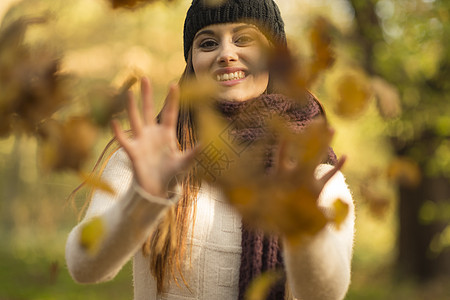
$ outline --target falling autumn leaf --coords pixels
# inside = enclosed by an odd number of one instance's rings
[[[208,108],[207,104],[211,101],[212,97],[217,91],[217,86],[213,85],[206,85],[200,82],[194,78],[188,78],[183,81],[183,85],[179,92],[181,92],[180,97],[181,101],[195,105],[201,105],[206,109]]]
[[[99,217],[94,217],[82,226],[79,239],[80,246],[86,249],[86,251],[92,255],[94,255],[98,249],[104,237],[105,231],[103,220]]]
[[[296,100],[300,103],[304,103],[305,100],[302,96],[306,90],[309,90],[314,83],[320,76],[324,72],[330,68],[334,64],[335,58],[330,31],[331,25],[323,18],[318,17],[312,24],[309,35],[312,57],[296,57],[288,47],[280,46],[271,47],[268,51],[268,68],[271,75],[271,83],[275,86],[276,90],[282,90],[284,94]]]
[[[96,126],[94,126],[90,120],[84,117],[74,117],[63,123],[53,120],[49,120],[41,125],[39,129],[39,133],[41,140],[40,150],[42,159],[42,163],[45,169],[50,170],[72,170],[79,171],[84,163],[90,156],[92,150],[97,138],[98,130]]]
[[[114,195],[115,193],[114,189],[106,182],[101,179],[101,176],[99,176],[95,174],[87,174],[83,172],[80,172],[79,174],[83,181],[86,186],[103,191],[109,194]]]
[[[199,115],[200,124],[206,124],[200,127],[200,139],[205,145],[202,152],[196,157],[198,174],[203,179],[221,187],[227,199],[241,214],[247,223],[271,233],[282,233],[291,244],[299,244],[305,237],[315,235],[329,222],[340,222],[345,216],[342,205],[336,208],[336,219],[328,219],[318,206],[317,200],[322,188],[314,175],[315,169],[325,158],[333,134],[324,118],[319,118],[313,121],[303,130],[294,134],[287,125],[286,121],[268,114],[267,129],[267,135],[249,145],[243,144],[235,136],[239,130],[241,122],[226,123],[209,109],[203,109]],[[286,140],[292,147],[287,156],[293,157],[298,166],[297,172],[290,174],[279,174],[266,170],[265,159],[268,149],[275,152],[277,145],[272,143],[274,136]],[[249,116],[254,115],[254,111],[250,110]],[[266,112],[257,112],[262,116]]]
[[[421,178],[421,172],[418,164],[410,159],[402,157],[398,157],[389,164],[387,171],[387,177],[393,181],[397,182],[398,184],[410,187],[415,187],[420,184]]]
[[[392,201],[387,197],[379,191],[373,188],[373,178],[369,184],[362,185],[360,188],[361,195],[368,205],[370,213],[374,216],[381,219],[385,217],[387,213]]]
[[[37,124],[48,118],[64,104],[68,102],[70,97],[67,91],[69,76],[60,74],[60,55],[54,51],[45,46],[34,47],[24,44],[23,37],[29,25],[46,22],[44,18],[22,18],[1,29],[0,36],[0,88],[2,92],[0,96],[0,135],[7,136],[12,130],[23,131],[34,134]]]
[[[333,220],[335,225],[338,230],[340,229],[341,225],[345,220],[348,214],[349,210],[349,205],[341,200],[342,199],[337,199],[333,204],[334,213],[334,217]]]
[[[370,86],[363,75],[349,72],[342,75],[336,83],[336,101],[335,112],[340,116],[346,118],[351,118],[359,116],[368,106],[371,95],[371,91]]]
[[[266,271],[255,278],[251,282],[245,293],[244,300],[262,300],[266,299],[273,285],[277,283],[281,279],[282,275],[276,271]]]
[[[321,72],[329,68],[333,65],[335,60],[335,56],[334,51],[332,47],[332,39],[330,34],[331,30],[331,25],[326,19],[322,17],[317,17],[314,21],[310,31],[309,38],[312,50],[314,56],[311,63],[309,67],[310,78],[309,81],[311,82],[317,78]]]
[[[89,104],[90,104],[91,109],[90,113],[91,117],[96,124],[101,127],[105,127],[109,126],[111,119],[115,117],[119,113],[125,110],[128,96],[128,91],[137,81],[137,77],[129,77],[122,85],[118,91],[111,93],[111,87],[104,85],[98,86],[92,89],[89,96],[90,100]]]

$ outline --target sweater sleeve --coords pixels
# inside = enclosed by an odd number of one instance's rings
[[[337,172],[326,184],[319,197],[319,204],[325,211],[330,210],[335,200],[339,198],[349,205],[349,211],[345,220],[341,225],[338,231],[333,224],[328,224],[324,229],[304,243],[298,246],[293,246],[284,241],[284,257],[286,266],[287,278],[291,291],[296,299],[307,300],[335,300],[344,298],[350,283],[352,253],[353,249],[354,227],[355,218],[354,205],[351,194],[345,182],[345,179],[341,172]],[[316,169],[316,177],[320,178],[333,167],[329,165],[323,164]]]
[[[110,159],[102,175],[102,179],[108,183],[115,191],[114,196],[101,191],[95,191],[85,217],[81,222],[73,228],[68,237],[66,244],[66,261],[69,272],[75,281],[82,283],[94,283],[106,281],[112,279],[141,246],[169,207],[175,204],[179,200],[180,191],[179,187],[170,199],[166,199],[155,197],[146,193],[134,182],[131,164],[124,150],[119,150]],[[82,230],[95,220],[97,226],[101,226],[101,233],[98,237],[95,249],[87,249],[82,242]]]

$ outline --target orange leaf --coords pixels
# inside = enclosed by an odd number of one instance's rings
[[[98,189],[107,193],[113,195],[115,194],[115,190],[106,182],[102,180],[100,176],[93,174],[88,174],[83,172],[79,172],[79,175],[87,186],[92,187],[90,188]]]

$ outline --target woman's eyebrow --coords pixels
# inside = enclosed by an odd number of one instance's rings
[[[198,36],[203,35],[214,35],[214,31],[212,30],[203,30],[199,31],[195,36],[194,38],[195,40]]]
[[[242,30],[247,29],[257,29],[255,25],[249,24],[246,24],[238,26],[232,29],[233,33],[235,33]]]

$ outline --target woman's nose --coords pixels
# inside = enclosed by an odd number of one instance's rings
[[[222,43],[220,47],[217,59],[219,64],[227,64],[234,61],[237,61],[238,57],[237,51],[236,50],[234,44],[230,43]]]

